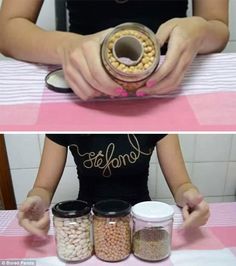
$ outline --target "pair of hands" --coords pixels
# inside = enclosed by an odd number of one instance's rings
[[[188,67],[196,56],[205,37],[207,26],[207,21],[199,17],[193,17],[189,18],[178,18],[172,19],[161,25],[156,34],[157,40],[162,47],[168,41],[168,50],[163,64],[159,67],[158,71],[153,74],[147,82],[145,87],[141,88],[136,92],[137,96],[168,93],[175,89],[179,86],[185,74]],[[120,85],[114,82],[103,69],[100,57],[100,46],[106,35],[112,29],[110,29],[95,34],[84,36],[78,35],[74,35],[72,39],[61,44],[58,50],[59,58],[63,68],[65,77],[69,85],[73,90],[81,99],[86,100],[104,95],[125,97],[127,94]]]
[[[38,196],[30,196],[24,201],[19,210],[18,214],[18,218],[19,224],[29,232],[40,237],[46,237],[48,231],[50,226],[50,220],[49,213],[46,209],[45,205],[42,199]],[[183,229],[198,227],[205,224],[209,217],[209,208],[206,202],[204,201],[202,196],[194,189],[191,189],[183,193],[183,197],[184,205],[182,209],[183,214],[184,222],[182,226]]]

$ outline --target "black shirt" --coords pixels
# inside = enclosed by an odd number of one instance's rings
[[[179,17],[186,17],[186,14],[188,6],[188,0],[104,0],[106,1],[98,0],[67,0],[67,9],[69,10],[70,26],[70,31],[82,34],[90,34],[119,25],[119,24],[127,22],[136,22],[144,24],[155,32],[161,24],[172,18]]]
[[[149,172],[149,164],[152,152],[157,142],[166,135],[132,134],[95,134],[87,135],[63,134],[61,135],[47,135],[47,137],[58,144],[69,148],[72,153],[77,169],[78,176],[80,183],[80,188],[78,198],[87,201],[92,204],[100,200],[113,198],[125,200],[133,204],[141,201],[150,200],[147,183]]]

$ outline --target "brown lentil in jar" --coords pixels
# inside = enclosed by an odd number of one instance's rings
[[[133,251],[136,256],[144,260],[152,261],[156,261],[161,260],[169,256],[170,252],[170,244],[169,246],[170,238],[169,233],[165,230],[161,228],[155,227],[151,228],[148,228],[142,229],[136,232],[133,237]]]
[[[160,48],[153,32],[142,24],[134,23],[125,23],[116,27],[105,39],[102,45],[101,54],[102,62],[106,70],[111,77],[125,89],[129,92],[133,92],[144,85],[149,77],[155,70],[159,62],[160,52]]]
[[[139,258],[148,261],[158,261],[167,258],[171,253],[171,245],[172,235],[173,221],[174,209],[169,205],[161,202],[153,201],[146,201],[135,204],[132,208],[133,222],[133,245],[132,247],[134,255]]]
[[[101,201],[93,208],[94,214],[93,224],[94,240],[95,255],[102,260],[111,262],[120,261],[126,258],[130,255],[131,249],[131,233],[130,222],[131,218],[129,213],[131,208],[129,204],[122,201],[114,200],[109,200],[107,201]],[[98,211],[103,210],[106,204],[111,207],[111,211],[106,214]],[[118,210],[120,205],[122,207]],[[124,207],[125,205],[125,209],[121,209]],[[108,209],[105,207],[106,211]]]

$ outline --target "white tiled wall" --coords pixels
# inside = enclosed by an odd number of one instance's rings
[[[54,0],[44,0],[44,4],[38,20],[38,25],[48,30],[54,30],[55,28],[55,15],[54,4]],[[236,26],[235,28],[236,23],[236,19],[235,15],[236,9],[236,1],[234,0],[230,0],[230,9],[229,7],[230,15],[230,28],[231,34],[230,41],[225,50],[225,52],[236,52]],[[4,58],[0,53],[0,60]],[[0,8],[1,6],[2,0],[0,0]],[[190,1],[190,9],[191,7],[191,0]]]
[[[209,202],[228,201],[235,201],[236,189],[236,135],[228,134],[223,134],[215,135],[203,134],[185,135],[180,135],[180,139],[183,153],[188,171],[194,184],[198,186],[200,190]],[[24,199],[27,193],[32,186],[37,173],[38,168],[43,145],[44,135],[20,134],[6,134],[5,136],[10,165],[17,204],[21,203]],[[53,203],[63,200],[76,198],[79,189],[79,185],[77,179],[73,159],[70,152],[64,174],[53,199]],[[150,193],[152,198],[164,201],[169,203],[173,203],[173,199],[166,184],[154,153],[151,160],[150,168],[149,185]]]

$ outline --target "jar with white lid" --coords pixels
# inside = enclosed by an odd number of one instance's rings
[[[141,259],[148,261],[158,261],[166,258],[170,255],[171,251],[172,230],[173,226],[173,218],[174,212],[173,208],[169,205],[161,202],[153,201],[146,201],[137,204],[132,207],[133,223],[133,252],[135,256]]]
[[[110,262],[115,262],[120,261],[126,259],[130,255],[131,251],[131,217],[130,213],[131,209],[131,205],[127,202],[122,200],[111,199],[109,200],[103,200],[96,203],[93,207],[93,211],[94,215],[93,220],[93,226],[94,244],[95,254],[99,259]]]
[[[67,262],[78,262],[83,261],[87,259],[92,256],[93,249],[92,226],[91,213],[91,208],[88,203],[83,201],[77,200],[73,200],[71,201],[65,201],[57,203],[52,209],[53,217],[53,222],[55,230],[56,244],[57,250],[57,254],[60,259]]]

